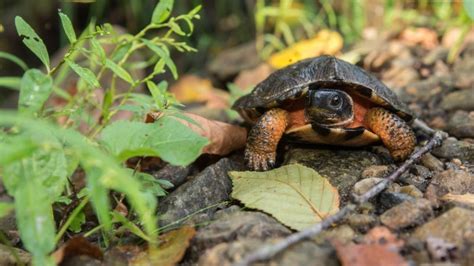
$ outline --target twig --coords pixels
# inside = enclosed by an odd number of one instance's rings
[[[343,219],[346,215],[355,210],[357,206],[369,200],[388,187],[389,184],[398,178],[412,165],[428,152],[441,145],[443,140],[447,137],[446,133],[439,131],[433,131],[425,124],[426,128],[421,129],[428,133],[430,129],[434,133],[429,142],[421,148],[416,151],[399,167],[382,181],[377,184],[364,194],[353,198],[354,203],[350,203],[338,211],[338,212],[319,223],[299,232],[294,233],[276,244],[269,245],[265,245],[259,249],[245,257],[240,261],[234,264],[233,266],[246,266],[259,261],[267,260],[296,243],[315,236],[331,226],[333,224]]]

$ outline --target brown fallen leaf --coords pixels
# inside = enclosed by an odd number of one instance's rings
[[[171,231],[161,236],[160,237],[160,244],[157,248],[149,250],[143,251],[130,261],[130,265],[149,265],[172,266],[177,264],[181,260],[185,253],[185,252],[196,232],[194,228],[189,226],[185,226],[180,228],[176,230]]]
[[[205,103],[207,107],[217,109],[224,109],[228,107],[228,100],[229,94],[225,91],[214,88],[210,80],[194,75],[185,75],[179,79],[177,83],[170,87],[169,91],[174,94],[177,100],[184,104],[195,103]]]
[[[411,46],[420,45],[424,48],[430,50],[435,48],[439,46],[438,37],[437,33],[433,30],[428,28],[420,27],[410,27],[403,30],[400,34],[399,39],[406,44]]]
[[[339,33],[328,30],[321,30],[311,39],[300,41],[281,51],[274,54],[268,59],[268,63],[274,68],[278,69],[294,63],[300,60],[325,54],[328,55],[335,55],[343,48],[343,39]]]
[[[384,265],[403,266],[407,266],[408,264],[402,256],[398,253],[403,244],[403,240],[398,240],[396,236],[389,231],[386,227],[376,227],[365,235],[363,244],[354,244],[344,245],[340,242],[335,240],[331,241],[336,250],[338,258],[343,266],[373,266]]]
[[[65,243],[58,249],[52,254],[52,256],[56,264],[60,264],[62,262],[74,257],[83,255],[99,260],[103,260],[103,254],[99,247],[96,246],[91,243],[85,238],[81,236],[77,236],[72,238]]]
[[[207,137],[210,143],[203,148],[203,153],[218,155],[226,155],[233,151],[243,148],[245,145],[247,137],[247,131],[245,128],[227,123],[222,122],[205,118],[204,117],[189,113],[182,113],[196,123],[194,123],[181,119],[177,118],[180,122],[202,136]],[[153,122],[163,114],[156,112],[154,113],[148,113],[145,120],[148,123]]]

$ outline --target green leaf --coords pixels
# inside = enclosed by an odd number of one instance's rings
[[[0,218],[4,217],[10,213],[14,208],[14,207],[13,203],[5,202],[0,202]]]
[[[37,150],[38,146],[37,144],[25,138],[8,138],[9,142],[0,142],[0,151],[2,151],[0,154],[0,165],[6,165],[16,161],[22,160],[24,158],[30,156]]]
[[[49,261],[48,254],[53,251],[55,244],[55,226],[51,204],[48,198],[48,193],[43,187],[34,180],[24,180],[23,184],[19,188],[14,195],[15,212],[18,227],[22,241],[27,250],[33,254],[33,265],[54,265]]]
[[[105,62],[106,54],[104,49],[100,43],[96,38],[91,38],[90,40],[92,52],[100,58],[98,59],[102,62]]]
[[[166,105],[167,100],[165,96],[165,92],[168,85],[166,81],[161,81],[157,86],[154,82],[149,81],[146,83],[149,90],[155,103],[161,111],[162,108],[163,110]]]
[[[166,65],[170,70],[172,74],[174,79],[178,78],[177,70],[176,66],[169,55],[169,51],[162,48],[166,48],[166,46],[161,47],[155,44],[148,40],[142,38],[142,42],[151,50],[163,59]]]
[[[270,171],[262,172],[229,172],[233,183],[233,188],[232,197],[241,201],[246,207],[258,209],[267,212],[284,224],[296,230],[301,230],[320,222],[326,217],[338,211],[339,203],[339,195],[337,190],[328,181],[312,169],[298,164],[284,166]]]
[[[66,62],[76,74],[80,76],[84,81],[92,87],[96,88],[100,88],[100,84],[95,75],[91,70],[86,68],[82,67],[79,65],[68,59],[66,59]]]
[[[123,68],[111,60],[110,59],[106,59],[105,64],[105,66],[115,73],[115,74],[128,83],[133,85],[134,83],[133,79],[129,73]]]
[[[22,68],[25,72],[28,68],[28,67],[25,62],[16,56],[12,54],[0,51],[0,58],[3,58],[8,60],[16,64]]]
[[[159,24],[163,22],[168,19],[171,13],[173,7],[174,1],[175,0],[159,0],[159,1],[154,10],[152,16],[151,23],[154,24]]]
[[[46,101],[49,97],[52,91],[53,87],[53,82],[51,77],[42,73],[39,69],[30,69],[24,73],[21,82],[20,86],[19,103],[19,111],[23,113],[30,114],[35,114],[40,111]]]
[[[474,20],[474,1],[470,0],[466,0],[462,2],[465,10],[469,17],[471,21]]]
[[[43,41],[37,34],[34,30],[24,19],[19,16],[15,16],[15,24],[18,35],[23,38],[23,42],[41,61],[45,66],[48,72],[50,71],[50,64],[48,52],[45,45]]]
[[[21,78],[17,77],[9,77],[3,76],[5,77],[0,77],[0,87],[6,87],[15,90],[20,90]]]
[[[59,10],[60,21],[61,19],[62,26],[70,43],[72,44],[76,42],[77,40],[75,32],[72,24],[71,21],[67,15],[60,11]]]
[[[200,154],[203,147],[208,143],[207,139],[201,136],[182,124],[174,118],[165,116],[161,118],[153,123],[147,124],[139,122],[123,121],[116,122],[110,125],[103,130],[101,139],[103,143],[108,149],[118,160],[123,161],[131,157],[138,156],[157,156],[174,165],[187,165],[196,159]]]
[[[185,36],[186,34],[176,22],[172,21],[171,22],[170,20],[169,25],[172,31],[181,36]]]
[[[81,231],[82,225],[85,224],[86,220],[86,217],[83,211],[81,211],[76,215],[68,228],[71,232],[78,233],[82,232]]]

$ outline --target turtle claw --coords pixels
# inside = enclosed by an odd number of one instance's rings
[[[258,152],[250,149],[246,149],[245,154],[245,160],[247,165],[251,170],[260,171],[266,171],[271,169],[274,168],[275,164],[276,153],[274,152],[269,153],[263,152]]]

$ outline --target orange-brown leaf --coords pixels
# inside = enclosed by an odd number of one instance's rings
[[[77,256],[83,255],[100,260],[103,258],[103,254],[101,250],[96,246],[90,243],[88,240],[81,236],[77,236],[70,239],[58,249],[52,255],[56,264],[58,264],[70,258]]]
[[[185,252],[196,232],[194,228],[189,226],[185,226],[176,230],[171,231],[161,236],[160,237],[160,244],[157,248],[144,251],[137,255],[130,263],[132,265],[149,265],[172,266],[177,264],[181,260],[185,253]]]
[[[183,113],[188,117],[196,123],[194,123],[185,120],[179,119],[180,122],[202,136],[207,137],[210,143],[203,149],[203,153],[219,155],[225,155],[231,152],[245,147],[247,135],[247,130],[242,127],[214,120],[211,120],[195,114],[187,113]],[[149,113],[144,121],[149,122],[153,122],[156,118],[160,116],[160,113]]]

